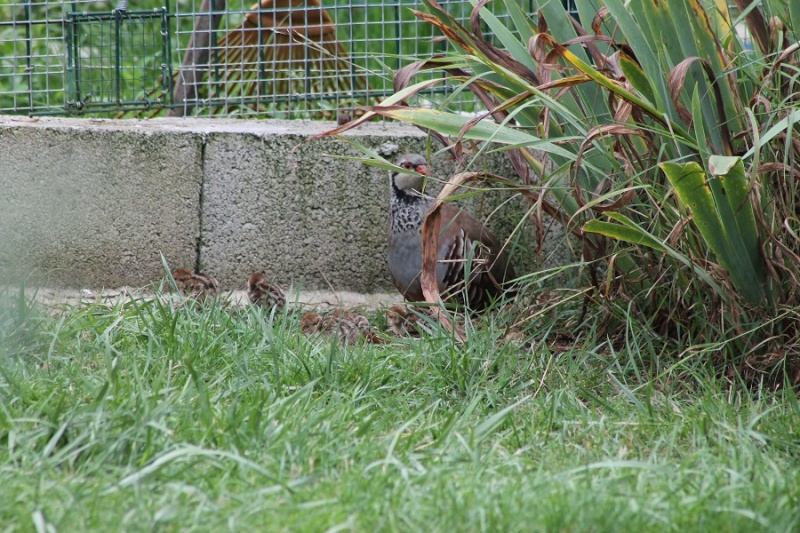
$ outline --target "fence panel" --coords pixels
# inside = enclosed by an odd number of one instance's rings
[[[0,113],[30,114],[80,114],[94,116],[217,115],[250,115],[262,117],[343,119],[359,106],[379,101],[392,93],[391,73],[411,58],[446,51],[447,42],[435,38],[432,27],[418,21],[411,10],[421,8],[420,0],[264,0],[253,5],[252,0],[131,0],[103,1],[81,0],[0,0]],[[441,85],[421,96],[421,105],[439,105],[447,99],[451,107],[471,112],[475,103],[468,92],[452,97],[453,86]],[[461,0],[439,0],[445,9],[466,23],[473,5]],[[501,1],[488,4],[502,18]],[[533,12],[533,1],[521,0],[525,9]]]

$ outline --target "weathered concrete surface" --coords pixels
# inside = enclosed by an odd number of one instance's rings
[[[325,141],[302,144],[306,137],[295,135],[277,135],[266,129],[254,135],[216,133],[208,137],[206,151],[206,176],[203,192],[201,263],[203,269],[214,273],[224,283],[243,283],[251,271],[264,270],[281,284],[293,283],[306,288],[323,288],[329,283],[333,289],[370,292],[387,287],[388,279],[385,273],[386,205],[383,194],[388,179],[380,172],[371,172],[361,163],[333,158],[327,154],[353,154],[347,145],[339,141]],[[374,145],[375,131],[371,128],[371,138],[359,138],[364,142]]]
[[[241,286],[251,272],[263,269],[279,283],[292,283],[303,288],[345,290],[369,293],[393,287],[386,268],[389,189],[389,172],[345,158],[360,156],[359,152],[342,140],[328,139],[306,142],[308,136],[332,128],[333,124],[314,122],[303,123],[299,134],[285,134],[285,122],[257,123],[251,132],[213,132],[207,137],[203,199],[200,261],[203,270],[214,273],[223,284]],[[408,151],[425,152],[426,136],[416,128],[395,124],[370,124],[346,135],[391,160]],[[471,203],[471,211],[481,218],[501,202],[503,195],[493,193]],[[495,155],[484,161],[480,169],[506,175],[512,172],[504,156]],[[505,219],[497,214],[490,225],[502,236],[507,236],[518,221],[513,215]],[[449,177],[454,170],[443,155],[434,158],[431,166],[432,176]],[[439,187],[434,183],[431,190],[435,192]],[[523,238],[531,239],[530,231]]]
[[[34,281],[57,287],[139,286],[162,278],[161,253],[172,267],[198,267],[216,277],[224,289],[241,288],[250,272],[264,270],[279,283],[308,290],[325,289],[371,293],[391,289],[385,266],[388,213],[388,172],[336,156],[359,156],[349,144],[334,139],[306,142],[309,136],[333,128],[333,123],[290,121],[245,121],[186,119],[158,119],[146,121],[118,121],[67,119],[25,119],[0,117],[0,168],[4,193],[0,198],[0,282],[17,283],[32,272]],[[394,160],[404,151],[425,151],[425,136],[415,128],[394,124],[367,124],[346,135]],[[492,215],[490,225],[503,238],[513,229],[522,202],[513,199],[511,208]],[[504,198],[494,192],[472,201],[470,211],[484,219]],[[501,154],[481,160],[481,169],[510,176],[512,171]],[[446,178],[453,172],[443,156],[433,160],[432,174]],[[513,254],[519,264],[532,242],[530,230],[517,240],[526,252]]]
[[[111,308],[131,302],[140,302],[149,301],[157,298],[165,304],[175,306],[184,305],[189,299],[181,294],[172,292],[155,292],[151,290],[129,287],[96,290],[86,289],[56,289],[48,287],[26,291],[23,295],[26,301],[35,303],[52,315],[59,316],[72,307],[97,304],[105,305]],[[387,308],[401,301],[400,295],[396,291],[387,293],[360,293],[345,291],[333,293],[329,291],[311,291],[297,292],[290,287],[286,292],[287,307],[291,311],[327,310],[337,308],[356,309],[370,311]],[[250,306],[246,291],[242,290],[222,291],[217,297],[217,304],[232,309],[244,309]],[[18,287],[0,288],[0,308],[9,308],[17,304],[20,293]]]
[[[120,127],[111,121],[0,119],[0,282],[42,284],[65,287],[141,285],[159,277],[163,271],[160,252],[176,264],[194,264],[196,244],[199,234],[199,209],[202,143],[197,135],[130,126]]]

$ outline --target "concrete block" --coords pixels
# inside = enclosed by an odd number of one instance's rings
[[[389,189],[389,172],[346,158],[359,157],[361,153],[342,140],[328,139],[306,142],[309,136],[333,128],[333,123],[272,121],[256,124],[249,133],[217,131],[208,135],[206,141],[201,232],[200,262],[203,270],[214,274],[225,288],[243,287],[250,272],[263,270],[280,284],[312,289],[346,290],[367,293],[393,289],[386,266]],[[403,153],[410,151],[425,153],[426,136],[417,128],[396,124],[369,124],[346,135],[394,161]],[[521,202],[517,201],[514,209],[502,211],[505,216],[495,215],[490,225],[500,237],[509,235],[518,221]],[[467,202],[469,210],[481,217],[493,211],[508,195],[492,193]],[[508,176],[513,172],[504,155],[495,154],[482,160],[480,169]],[[432,175],[446,179],[452,174],[453,168],[441,154],[431,164]],[[532,234],[528,230],[521,238],[527,248]],[[430,194],[437,193],[442,184],[433,182]],[[518,262],[530,254],[516,253]],[[530,256],[524,263],[531,265]]]
[[[140,286],[162,279],[161,253],[172,267],[197,267],[217,278],[223,289],[243,288],[249,273],[263,269],[280,284],[310,290],[333,290],[369,293],[393,290],[386,267],[389,173],[347,158],[361,155],[351,145],[339,139],[308,141],[309,136],[334,128],[334,123],[298,121],[259,121],[171,118],[147,120],[27,119],[0,117],[0,283],[27,282],[57,288]],[[345,135],[395,161],[404,151],[426,152],[427,137],[417,128],[398,124],[368,123]],[[513,232],[523,212],[523,201],[495,191],[460,202],[503,239]],[[512,258],[522,273],[538,263],[531,250],[535,239],[529,226],[513,239]],[[484,170],[513,178],[513,171],[502,153],[482,157],[474,170]],[[454,171],[444,154],[431,161],[431,176],[446,180]],[[562,242],[557,228],[552,230],[553,242]],[[429,193],[435,194],[441,185],[434,182]]]
[[[0,117],[0,250],[0,282],[12,284],[22,283],[63,287],[141,286],[163,276],[160,253],[176,264],[195,265],[199,233],[199,203],[202,172],[202,145],[198,136],[177,131],[163,131],[125,122],[55,119],[36,120]]]
[[[388,173],[336,156],[356,156],[357,152],[344,142],[336,140],[306,141],[309,136],[334,127],[331,123],[271,121],[259,124],[248,135],[240,132],[212,133],[207,138],[202,218],[201,264],[203,269],[214,274],[223,286],[240,287],[252,271],[264,270],[279,283],[310,289],[330,288],[363,292],[381,291],[391,286],[385,266],[388,205]],[[360,142],[374,146],[386,143],[410,149],[419,146],[421,135],[410,129],[372,125],[357,137]]]

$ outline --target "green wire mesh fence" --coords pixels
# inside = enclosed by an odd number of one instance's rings
[[[435,38],[431,26],[417,21],[411,10],[421,8],[419,0],[370,1],[318,0],[239,0],[138,0],[111,2],[79,0],[0,0],[0,112],[34,115],[65,114],[99,116],[214,115],[250,115],[262,117],[342,119],[359,106],[375,102],[392,94],[391,73],[411,58],[446,51],[447,42]],[[443,85],[422,96],[424,105],[448,105],[470,113],[476,104],[468,92],[453,94],[455,87]],[[466,23],[473,6],[467,1],[439,0],[443,7]],[[502,19],[501,3],[488,4]],[[533,11],[532,1],[520,0],[523,8]],[[574,10],[574,0],[562,0],[566,8]]]
[[[64,105],[66,111],[79,113],[85,110],[122,109],[130,110],[156,108],[166,103],[165,96],[169,94],[172,79],[170,65],[170,34],[166,8],[139,11],[117,10],[105,13],[69,12],[65,23],[66,71],[66,99]]]

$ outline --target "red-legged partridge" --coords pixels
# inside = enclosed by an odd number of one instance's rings
[[[285,306],[286,301],[282,289],[277,285],[269,280],[264,272],[255,272],[248,277],[248,289],[247,293],[249,301],[253,304],[260,306],[266,309],[276,308],[277,311],[281,311]]]
[[[337,309],[330,314],[323,316],[315,312],[306,313],[301,320],[300,326],[303,333],[309,335],[319,334],[325,336],[336,336],[340,344],[351,346],[357,343],[360,338],[365,338],[368,342],[377,343],[382,342],[373,332],[367,319],[362,315],[343,309]]]
[[[483,225],[451,203],[444,203],[441,208],[441,232],[439,236],[436,271],[439,291],[443,299],[454,296],[463,303],[465,291],[470,308],[477,310],[484,308],[490,301],[504,290],[503,283],[517,277],[501,244]],[[390,224],[388,246],[388,264],[390,273],[396,286],[407,301],[425,301],[420,282],[422,266],[422,248],[421,229],[426,216],[434,204],[434,199],[423,194],[423,183],[428,172],[425,158],[417,154],[406,154],[400,158],[398,165],[412,173],[393,173],[391,177],[390,210]],[[470,277],[465,285],[465,267],[471,257]]]
[[[200,301],[204,300],[208,297],[215,296],[218,290],[218,283],[214,278],[206,274],[200,273],[194,273],[184,268],[175,269],[171,274],[178,290],[186,296]]]

